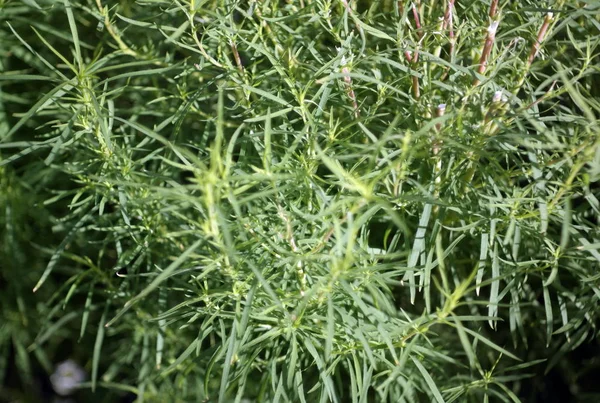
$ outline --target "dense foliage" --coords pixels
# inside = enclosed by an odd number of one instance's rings
[[[38,402],[57,363],[71,358],[89,373],[77,394],[82,401],[113,401],[127,395],[140,401],[409,402],[554,401],[565,382],[563,401],[599,401],[588,379],[599,366],[600,232],[600,63],[600,4],[596,1],[423,0],[419,1],[255,0],[0,0],[0,386],[0,399]]]

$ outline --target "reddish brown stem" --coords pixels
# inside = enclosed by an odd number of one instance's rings
[[[492,50],[495,39],[496,32],[498,27],[498,21],[494,21],[487,30],[487,34],[483,49],[481,55],[479,63],[478,72],[481,76],[484,74],[487,67],[488,60]],[[474,86],[478,85],[480,81],[476,78],[474,82]]]
[[[449,0],[448,5],[444,19],[446,28],[447,27],[448,31],[450,46],[449,52],[451,61],[454,51],[454,47],[455,43],[453,25],[454,0]]]
[[[353,17],[353,11],[349,4],[347,0],[342,0],[342,2],[349,16]],[[356,22],[355,21],[355,25],[357,29],[361,34],[363,31],[362,27]]]
[[[435,114],[436,112],[436,117],[441,117],[444,115],[446,108],[446,104],[440,104],[436,109]],[[439,141],[435,143],[433,149],[434,155],[437,155],[441,147],[441,141]],[[440,132],[442,128],[441,123],[437,123],[435,126],[438,133]]]
[[[452,62],[454,53],[455,45],[455,34],[453,28],[453,19],[454,12],[455,0],[448,0],[447,7],[444,14],[443,21],[442,30],[448,30],[449,44],[449,58]],[[449,72],[449,68],[446,68],[440,79],[441,81],[445,80]]]
[[[489,13],[490,18],[495,19],[497,12],[498,4],[498,0],[492,0]]]
[[[420,17],[415,3],[411,3],[412,9],[413,17],[415,21],[415,26],[418,37],[420,41],[423,37],[423,33],[421,27]],[[413,95],[415,99],[420,99],[420,93],[419,82],[418,77],[412,75],[412,89]],[[410,63],[414,66],[417,64],[419,56],[419,48],[418,50],[419,43],[417,46],[413,54],[411,55],[407,52],[405,52],[405,56]]]
[[[536,40],[532,46],[528,59],[527,64],[527,68],[529,68],[533,62],[541,46],[541,44],[544,40],[551,22],[553,18],[553,13],[549,12],[546,16],[542,25],[538,33]]]
[[[417,31],[417,35],[419,36],[419,39],[421,39],[423,35],[423,33],[421,29],[422,28],[421,26],[419,14],[415,4],[413,2],[412,7],[413,16],[415,21],[415,27]]]
[[[232,50],[233,55],[238,69],[243,77],[244,73],[244,69],[238,50],[236,44],[235,44],[232,39],[230,42]]]
[[[448,0],[448,3],[446,9],[444,13],[442,29],[452,29],[452,17],[454,5],[455,0]]]
[[[488,59],[494,44],[495,36],[498,24],[497,22],[493,22],[489,28],[481,56],[478,70],[479,74],[483,74],[486,70],[487,64]]]
[[[344,80],[346,84],[347,88],[347,91],[348,95],[352,102],[355,117],[358,118],[359,116],[359,110],[355,94],[353,90],[352,83],[352,79],[351,79],[349,70],[346,66],[342,68],[342,72],[344,75]]]
[[[352,15],[352,11],[353,11],[349,4],[347,0],[342,0],[342,2],[346,10],[350,16]]]

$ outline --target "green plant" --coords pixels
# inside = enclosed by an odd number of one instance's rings
[[[559,366],[568,374],[568,354],[584,343],[598,344],[599,187],[600,165],[599,131],[598,4],[592,1],[517,2],[436,0],[415,2],[281,1],[93,1],[0,1],[0,170],[2,309],[0,349],[15,352],[23,375],[20,385],[33,384],[31,366],[38,364],[49,374],[67,342],[91,378],[81,386],[97,392],[98,400],[110,401],[121,391],[132,392],[139,401],[390,401],[530,401],[537,388],[530,378]]]

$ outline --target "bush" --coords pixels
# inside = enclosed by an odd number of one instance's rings
[[[293,402],[542,401],[599,401],[598,386],[589,382],[598,366],[600,261],[600,135],[599,5],[592,1],[407,1],[204,1],[0,0],[0,234],[2,400],[39,401],[51,391],[49,376],[56,370],[71,375],[78,364],[87,372],[87,381],[56,389],[84,401],[289,401]]]

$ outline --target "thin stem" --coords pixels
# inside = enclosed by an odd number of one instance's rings
[[[108,12],[108,8],[103,6],[101,0],[96,0],[96,4],[99,11],[104,17],[104,25],[111,36],[117,43],[121,51],[126,54],[135,57],[139,57],[139,54],[133,50],[123,41],[113,25],[110,20]]]
[[[439,193],[439,187],[441,182],[441,178],[442,164],[441,157],[438,155],[441,149],[443,143],[441,139],[438,137],[442,130],[442,126],[440,122],[435,125],[436,135],[433,139],[432,144],[432,152],[435,159],[436,157],[436,164],[434,169],[434,173],[436,189],[435,191],[436,197]],[[437,118],[441,118],[445,113],[446,108],[446,104],[440,104],[436,109],[435,114]]]
[[[483,49],[481,55],[479,63],[478,72],[481,76],[485,73],[487,66],[489,57],[494,44],[496,34],[499,23],[498,21],[493,21],[487,30],[487,34]],[[476,86],[481,82],[476,78],[474,81],[473,86]]]
[[[419,43],[418,42],[413,54],[412,55],[405,51],[405,56],[410,63],[415,67],[418,62],[419,54],[419,44],[422,39],[423,37],[423,33],[421,30],[421,26],[419,14],[416,5],[413,3],[411,4],[412,8],[413,15],[415,22],[415,27],[417,31],[417,35],[419,39]],[[412,90],[414,98],[418,100],[420,97],[420,88],[419,81],[417,76],[413,75],[412,78]]]
[[[347,0],[341,0],[349,16],[354,17],[353,10],[350,6]],[[353,18],[355,21],[355,26],[358,31],[362,34],[363,29],[362,28],[356,21],[354,18]]]
[[[543,41],[544,41],[546,35],[551,22],[553,18],[553,13],[549,12],[546,16],[540,29],[538,32],[537,38],[532,46],[528,59],[527,64],[527,69],[528,71],[539,50]]]
[[[449,39],[449,60],[451,63],[454,59],[455,45],[455,34],[453,25],[455,0],[448,0],[447,7],[444,14],[443,21],[442,30],[447,30]],[[449,71],[449,67],[446,67],[440,79],[441,81],[445,80],[447,76]]]
[[[442,159],[439,153],[441,149],[443,143],[440,137],[440,134],[442,130],[442,126],[440,122],[435,125],[435,134],[432,138],[432,152],[435,163],[433,172],[434,180],[434,198],[439,198],[441,183],[442,163]],[[441,118],[445,114],[446,108],[446,104],[441,104],[437,106],[435,113],[435,118]],[[435,205],[433,208],[433,212],[436,216],[439,210],[439,205]]]
[[[244,71],[244,67],[241,60],[237,47],[234,41],[230,39],[230,43],[232,50],[233,55],[238,69],[243,79],[245,75]]]
[[[448,30],[449,39],[450,47],[449,51],[450,57],[450,61],[454,60],[453,59],[455,43],[455,38],[453,26],[454,2],[454,0],[449,0],[444,20]]]
[[[495,19],[497,14],[498,4],[498,0],[492,0],[490,6],[489,16],[491,19]]]
[[[420,89],[418,77],[413,75],[412,78],[412,87],[413,95],[415,99],[419,99],[420,97]]]
[[[401,0],[397,2],[398,12],[401,17],[404,13],[404,4],[402,0]]]
[[[415,22],[415,28],[416,28],[419,39],[422,39],[423,35],[422,28],[420,20],[420,17],[416,6],[413,2],[412,5],[412,11]]]
[[[359,110],[352,84],[352,80],[350,76],[350,72],[348,68],[343,66],[342,71],[343,75],[344,73],[344,80],[346,84],[347,88],[347,91],[348,95],[352,102],[355,117],[358,118],[359,116]]]
[[[192,36],[201,54],[212,64],[217,67],[222,68],[224,66],[206,52],[202,43],[199,39],[196,30],[194,22],[194,17],[192,16],[191,15],[189,19],[192,31]]]
[[[525,68],[517,85],[516,90],[520,89],[524,82],[525,78],[526,78],[535,59],[541,47],[542,42],[543,42],[547,35],[550,25],[553,20],[554,16],[552,12],[548,12],[539,30],[535,41],[532,45],[526,64]]]

